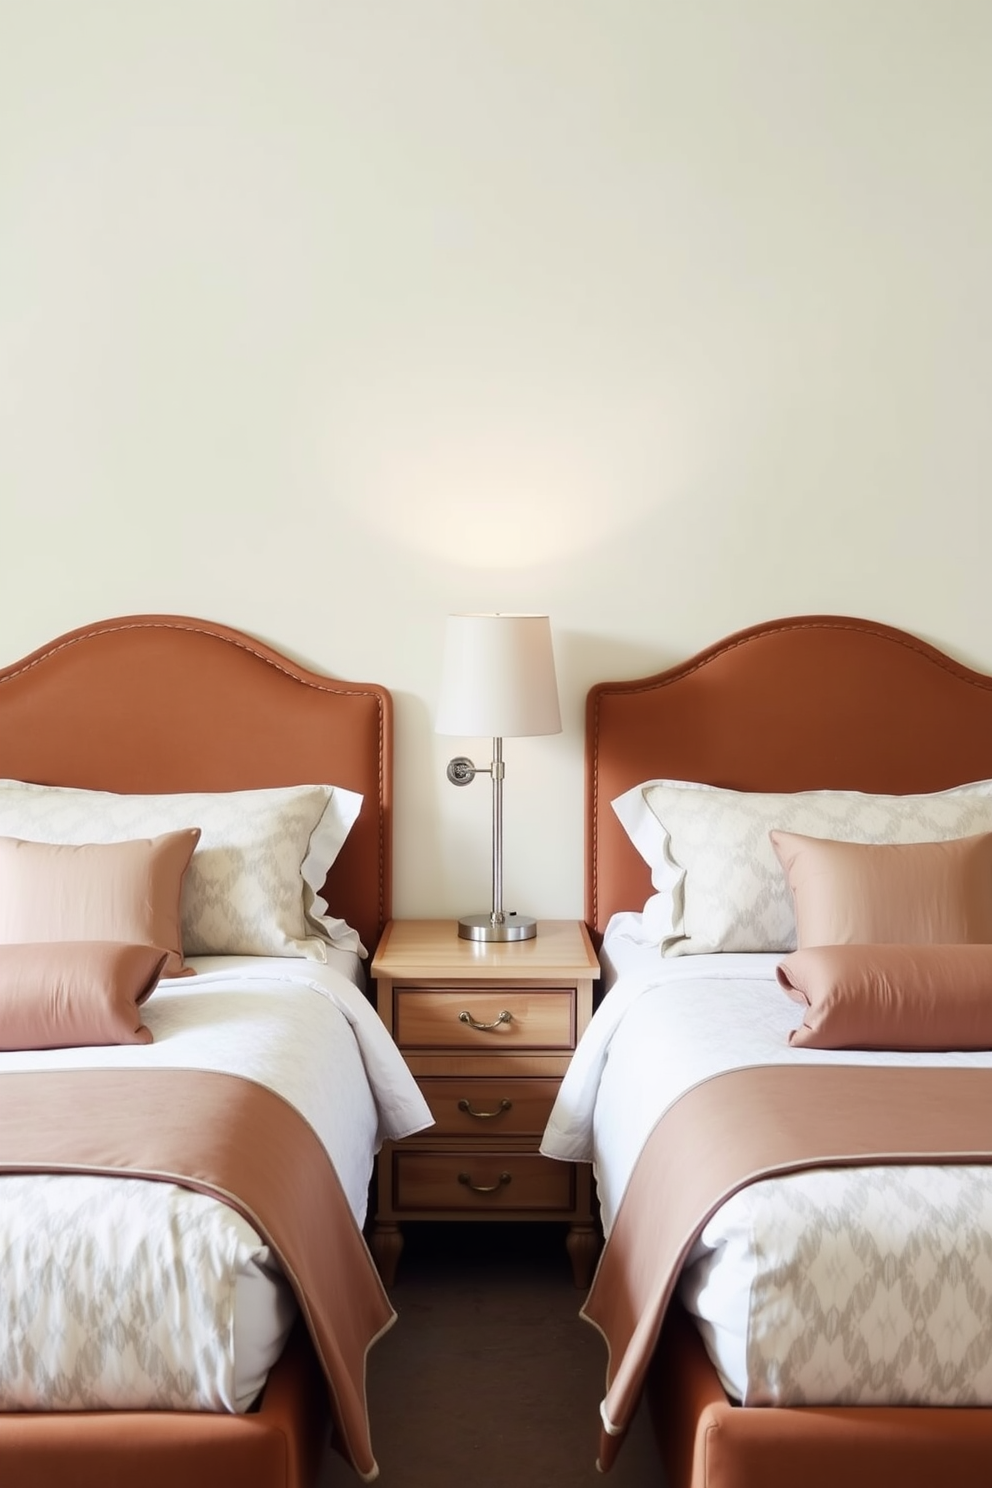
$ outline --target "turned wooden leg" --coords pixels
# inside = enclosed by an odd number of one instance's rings
[[[593,1223],[580,1224],[571,1225],[566,1238],[566,1247],[571,1261],[575,1287],[588,1290],[600,1250],[600,1235],[597,1227]]]
[[[389,1288],[394,1284],[398,1263],[404,1244],[402,1233],[398,1224],[375,1221],[370,1239],[370,1249],[384,1287]]]

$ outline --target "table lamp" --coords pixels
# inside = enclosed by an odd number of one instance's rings
[[[467,756],[454,757],[447,766],[447,779],[457,786],[467,785],[480,773],[490,773],[492,782],[492,911],[466,915],[457,922],[460,938],[491,942],[525,940],[536,936],[536,921],[529,916],[504,912],[502,898],[502,844],[503,738],[561,733],[561,724],[549,616],[544,615],[494,614],[454,614],[447,618],[441,688],[435,731],[442,734],[491,736],[493,743],[492,763],[487,767],[476,767]]]

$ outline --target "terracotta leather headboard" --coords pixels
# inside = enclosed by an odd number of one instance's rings
[[[971,780],[992,778],[992,678],[960,665],[930,645],[894,627],[850,617],[810,616],[772,621],[738,632],[670,670],[639,680],[597,683],[588,694],[586,722],[586,919],[599,936],[613,911],[641,908],[651,891],[649,872],[616,820],[609,801],[641,781],[661,777],[696,780],[733,789],[766,791],[826,788],[902,793],[936,790]]]
[[[238,630],[186,616],[129,616],[88,625],[63,636],[0,673],[0,777],[124,792],[214,791],[302,783],[331,783],[363,793],[363,808],[327,881],[331,909],[355,927],[370,951],[391,911],[392,712],[390,695],[382,686],[341,682],[307,670]]]

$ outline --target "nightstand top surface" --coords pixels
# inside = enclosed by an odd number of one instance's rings
[[[491,975],[501,981],[550,979],[556,976],[598,977],[601,971],[584,923],[576,920],[539,920],[536,937],[523,941],[491,943],[466,940],[458,937],[456,920],[393,920],[386,927],[371,965],[371,977],[432,976],[483,978]]]

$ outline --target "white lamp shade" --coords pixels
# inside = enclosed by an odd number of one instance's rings
[[[438,733],[466,736],[515,737],[560,733],[561,723],[549,616],[541,615],[477,614],[453,615],[447,618],[439,705],[435,728]]]

